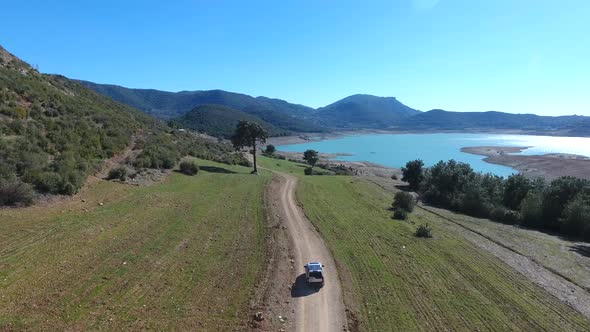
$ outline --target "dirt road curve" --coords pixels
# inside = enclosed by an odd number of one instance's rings
[[[324,242],[298,205],[295,196],[295,192],[297,181],[295,177],[280,173],[275,174],[281,178],[280,192],[275,194],[280,195],[281,218],[284,218],[283,223],[292,238],[294,246],[295,273],[293,277],[293,283],[291,294],[296,303],[294,327],[296,331],[341,331],[346,330],[346,315],[342,297],[341,288],[334,261]],[[320,288],[308,287],[305,282],[304,273],[304,264],[311,261],[320,261],[325,265],[326,277],[325,287]]]

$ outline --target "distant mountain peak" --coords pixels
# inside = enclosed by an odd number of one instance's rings
[[[355,94],[342,99],[324,107],[318,109],[317,113],[320,123],[327,126],[346,128],[371,128],[386,129],[396,125],[401,120],[420,113],[419,111],[407,106],[400,102],[394,97],[382,97],[366,94]]]

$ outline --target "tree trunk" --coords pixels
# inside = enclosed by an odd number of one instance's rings
[[[252,146],[253,162],[254,166],[253,164],[254,169],[253,173],[256,174],[257,174],[257,169],[256,152],[256,141],[254,140],[253,139]]]

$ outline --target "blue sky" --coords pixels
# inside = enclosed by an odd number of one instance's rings
[[[407,105],[422,110],[437,108],[455,111],[497,111],[554,115],[590,113],[590,0],[399,0],[367,1],[330,0],[216,1],[18,1],[0,2],[0,44],[29,63],[37,64],[42,72],[59,73],[69,77],[139,88],[152,88],[170,91],[220,89],[279,98],[315,107],[326,105],[350,94],[361,93],[396,97]]]

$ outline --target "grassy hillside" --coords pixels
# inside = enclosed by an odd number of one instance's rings
[[[138,187],[103,181],[72,200],[48,207],[0,210],[0,326],[0,330],[232,330],[243,325],[247,316],[248,302],[264,260],[263,188],[268,179],[267,175],[251,176],[249,168],[221,164],[200,160],[201,171],[193,177],[175,173],[164,183],[148,187]]]
[[[259,123],[268,132],[270,136],[279,136],[288,134],[288,131],[282,130],[269,123],[247,113],[227,107],[216,105],[201,105],[180,117],[173,120],[172,122],[179,127],[195,130],[219,137],[229,138],[234,134],[236,126],[240,120],[244,120]]]
[[[393,196],[376,185],[357,178],[342,176],[302,176],[303,168],[288,162],[260,157],[264,166],[301,176],[297,195],[307,215],[327,242],[340,266],[342,276],[350,281],[349,286],[358,307],[362,330],[382,331],[394,329],[403,331],[488,330],[531,331],[552,330],[582,331],[590,329],[590,322],[572,309],[543,290],[490,254],[476,247],[467,240],[445,227],[435,215],[417,211],[410,215],[409,222],[392,220],[389,208]],[[433,227],[434,238],[426,240],[414,237],[416,225],[426,222]]]

